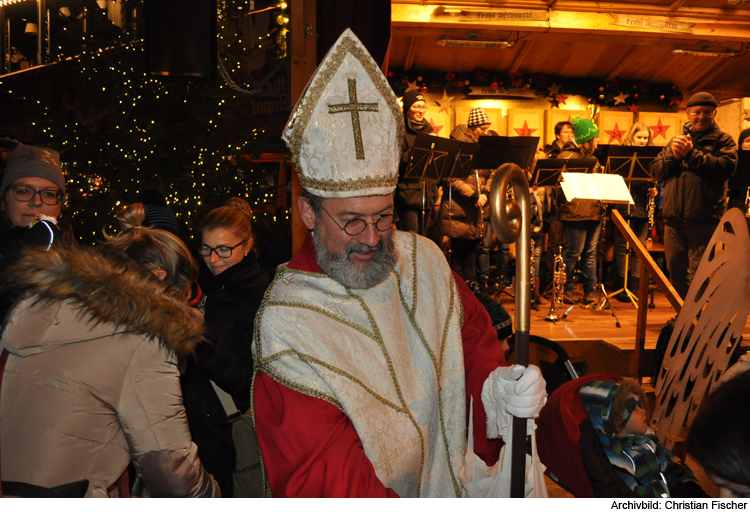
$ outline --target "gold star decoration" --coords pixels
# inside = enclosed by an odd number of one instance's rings
[[[552,95],[559,94],[560,92],[561,86],[557,85],[558,84],[553,83],[551,87],[549,89],[549,94]]]
[[[445,89],[444,88],[443,97],[437,101],[442,111],[446,112],[446,113],[450,114],[451,106],[451,102],[455,97],[448,97]]]
[[[615,102],[616,101],[615,105],[620,104],[620,103],[624,104],[629,96],[628,94],[624,94],[622,91],[618,96],[614,97]]]
[[[407,89],[406,91],[417,90],[421,89],[417,86],[417,82],[416,80],[414,81],[408,82]]]

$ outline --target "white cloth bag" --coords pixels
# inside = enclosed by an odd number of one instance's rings
[[[464,465],[461,470],[459,477],[463,485],[463,496],[471,498],[509,498],[511,483],[511,450],[509,443],[513,428],[512,419],[510,425],[506,428],[507,434],[503,433],[503,439],[505,443],[501,449],[498,462],[490,468],[473,452],[473,398],[470,411],[468,441]],[[531,455],[526,454],[526,461],[525,498],[549,498],[544,477],[545,466],[539,460],[535,436],[536,425],[531,421],[529,426],[531,437]]]

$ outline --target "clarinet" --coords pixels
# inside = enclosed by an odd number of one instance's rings
[[[479,207],[478,221],[478,225],[480,234],[480,242],[483,242],[484,235],[483,216],[483,207]],[[475,170],[475,175],[477,187],[477,191],[481,194],[481,190],[480,181],[479,177],[478,170]]]
[[[656,197],[649,194],[648,199],[647,214],[648,212],[648,226],[647,241],[652,241],[652,235],[653,229],[655,225],[655,201]]]

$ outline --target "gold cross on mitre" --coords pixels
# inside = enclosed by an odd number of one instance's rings
[[[351,112],[351,117],[355,144],[356,158],[363,161],[365,158],[359,114],[360,111],[378,112],[378,103],[359,103],[357,99],[356,83],[356,79],[348,79],[349,102],[344,104],[328,104],[329,109],[329,113]]]
[[[380,68],[351,30],[346,29],[322,61],[296,105],[283,133],[283,138],[289,146],[301,185],[312,194],[326,198],[342,198],[389,194],[394,191],[398,178],[401,138],[404,132],[404,116],[395,96]]]

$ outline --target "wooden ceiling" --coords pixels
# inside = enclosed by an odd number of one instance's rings
[[[392,0],[392,38],[389,65],[409,69],[435,69],[447,71],[468,71],[480,68],[510,72],[518,71],[577,77],[613,78],[672,83],[689,92],[707,90],[721,98],[750,97],[750,53],[745,52],[750,44],[750,0],[743,4],[729,0],[645,0],[641,2],[552,0],[470,1]],[[506,40],[515,43],[512,48],[495,49],[439,46],[436,41],[442,37],[481,40]],[[737,57],[692,56],[673,53],[675,49],[737,52]],[[530,13],[539,20],[520,22],[506,19],[508,14]],[[632,26],[645,21],[657,30]],[[613,15],[622,15],[618,26]]]

